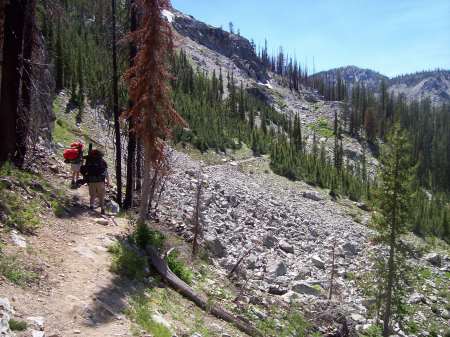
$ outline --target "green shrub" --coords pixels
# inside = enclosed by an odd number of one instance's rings
[[[111,271],[120,275],[122,275],[130,279],[136,279],[141,280],[145,275],[145,271],[147,264],[145,258],[140,256],[135,252],[126,246],[122,243],[117,242],[109,247],[108,250],[112,255]]]
[[[25,331],[27,328],[27,323],[24,321],[14,320],[16,319],[11,319],[9,322],[9,324],[11,331]]]
[[[191,284],[193,275],[192,272],[186,265],[183,261],[179,259],[179,255],[178,251],[174,250],[170,252],[170,254],[166,257],[166,261],[168,265],[172,272],[176,275],[182,280],[188,284]]]
[[[156,248],[160,249],[163,245],[165,240],[165,236],[161,232],[154,230],[150,229],[147,224],[138,224],[133,235],[134,240],[137,246],[145,250],[146,245],[150,245]]]
[[[11,256],[1,253],[0,256],[0,275],[2,275],[10,281],[15,284],[22,286],[31,283],[37,279],[37,274],[33,272],[29,271],[24,267],[22,261],[18,260],[16,256]]]

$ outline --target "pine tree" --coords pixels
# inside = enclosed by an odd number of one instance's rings
[[[402,131],[397,123],[391,131],[387,138],[388,142],[382,151],[381,162],[381,170],[379,176],[381,181],[376,196],[376,200],[379,211],[379,215],[374,219],[377,224],[380,231],[380,239],[389,245],[389,256],[387,266],[387,277],[385,289],[385,305],[383,321],[383,337],[389,336],[391,332],[390,328],[393,311],[393,300],[397,291],[395,287],[401,277],[398,267],[398,251],[399,235],[406,230],[409,220],[409,216],[411,193],[411,183],[413,179],[413,173],[411,160],[409,154],[409,145],[405,133]]]

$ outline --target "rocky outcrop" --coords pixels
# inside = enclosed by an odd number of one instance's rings
[[[0,336],[3,337],[7,337],[12,336],[10,331],[9,322],[13,313],[12,310],[9,300],[5,298],[0,298]]]
[[[174,11],[172,22],[173,27],[182,35],[188,37],[194,41],[230,59],[235,63],[237,67],[246,72],[249,77],[261,82],[266,82],[268,79],[268,75],[262,63],[257,56],[254,49],[248,40],[241,36],[224,31],[223,29],[211,26],[197,20],[194,17],[185,15],[180,12]]]

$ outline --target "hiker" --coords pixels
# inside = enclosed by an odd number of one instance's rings
[[[97,149],[92,149],[85,158],[86,160],[85,164],[81,169],[85,180],[88,184],[90,199],[90,209],[94,211],[95,205],[95,199],[99,198],[98,199],[101,210],[101,214],[105,214],[105,181],[107,186],[110,184],[109,177],[107,169],[107,164],[103,158],[103,153]]]
[[[64,150],[64,154],[65,162],[71,164],[71,187],[75,189],[79,180],[80,171],[83,161],[83,146],[82,141],[72,142],[69,149]]]

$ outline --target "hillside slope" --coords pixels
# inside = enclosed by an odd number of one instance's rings
[[[313,77],[320,77],[328,80],[332,82],[336,82],[339,73],[342,79],[346,82],[350,84],[357,82],[364,84],[368,89],[374,92],[378,92],[382,81],[384,80],[389,91],[396,95],[403,94],[408,101],[430,98],[432,105],[450,104],[450,70],[439,70],[418,72],[413,74],[407,74],[391,78],[388,77],[369,69],[362,69],[355,66],[347,66],[324,71],[314,74]]]

